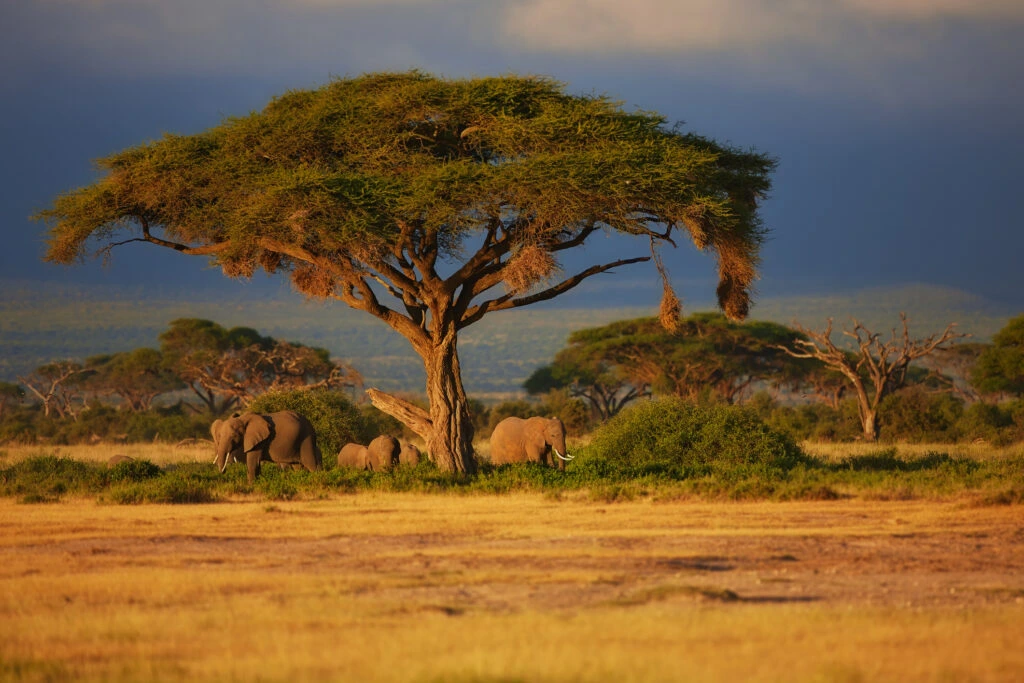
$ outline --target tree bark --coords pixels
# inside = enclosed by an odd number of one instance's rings
[[[474,433],[468,401],[463,386],[457,348],[456,336],[454,331],[432,347],[428,356],[423,358],[426,372],[426,391],[430,407],[431,434],[427,441],[427,448],[434,462],[441,470],[470,474],[476,471],[472,445]]]
[[[427,376],[426,391],[429,404],[429,413],[407,401],[372,388],[366,391],[374,406],[402,422],[424,439],[430,459],[443,471],[472,474],[477,470],[472,447],[474,432],[468,401],[463,387],[457,349],[455,330],[426,347],[416,347],[423,360]]]

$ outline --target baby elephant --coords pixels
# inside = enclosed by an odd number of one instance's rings
[[[366,446],[354,443],[348,443],[342,448],[337,457],[337,462],[338,466],[343,466],[352,467],[363,470],[369,469],[368,462],[368,451]]]
[[[307,418],[293,411],[282,411],[269,414],[244,413],[221,421],[216,429],[211,430],[214,437],[217,467],[223,472],[235,454],[243,456],[248,468],[248,480],[251,485],[260,471],[260,462],[265,461],[283,465],[299,464],[309,471],[322,469],[322,457],[316,442],[315,430]]]
[[[421,452],[415,445],[407,441],[400,440],[399,464],[415,467],[419,464],[421,457]]]
[[[353,467],[374,471],[388,471],[400,463],[401,447],[398,440],[388,435],[380,435],[370,442],[369,446],[363,446],[353,443],[346,444],[338,454],[338,465]]]

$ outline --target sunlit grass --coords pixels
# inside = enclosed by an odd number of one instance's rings
[[[1013,444],[1005,447],[997,447],[987,443],[938,443],[934,444],[924,443],[886,443],[846,442],[840,443],[807,441],[800,444],[802,449],[808,454],[829,462],[836,462],[847,458],[858,457],[893,449],[903,458],[919,458],[932,453],[944,453],[957,458],[969,458],[982,461],[987,460],[999,460],[1024,457],[1024,443]]]
[[[147,460],[159,466],[184,463],[212,463],[214,458],[213,443],[199,442],[190,442],[185,444],[152,443],[100,444],[93,445],[87,444],[53,446],[27,445],[10,445],[0,446],[0,466],[20,462],[28,458],[51,455],[69,458],[84,462],[105,463],[114,455],[122,454],[140,460]]]
[[[87,500],[35,507],[0,499],[0,554],[0,680],[260,681],[868,681],[1019,680],[1024,673],[1024,642],[1014,584],[1002,602],[914,608],[857,601],[761,602],[749,600],[756,580],[745,573],[685,569],[658,572],[609,570],[623,561],[653,567],[681,539],[764,539],[767,554],[774,539],[818,538],[857,543],[893,535],[978,534],[1012,521],[1013,510],[920,502],[668,503],[649,500],[611,505],[582,501],[552,501],[537,495],[467,497],[370,493],[323,501],[172,506],[99,506]]]

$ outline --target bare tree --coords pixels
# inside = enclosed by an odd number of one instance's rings
[[[75,382],[94,372],[90,369],[84,368],[80,363],[69,361],[58,361],[40,366],[30,376],[17,378],[23,385],[42,402],[45,416],[49,417],[53,411],[63,418],[69,416],[77,420],[77,409],[74,403],[77,398],[82,405],[84,404],[76,390]]]
[[[812,358],[839,372],[846,378],[856,397],[864,440],[875,441],[879,435],[878,407],[883,399],[903,386],[911,362],[934,352],[952,340],[969,336],[954,332],[956,323],[949,324],[941,334],[933,334],[922,340],[911,340],[906,314],[901,312],[902,334],[894,328],[888,341],[883,341],[879,333],[873,333],[861,323],[854,320],[853,330],[844,330],[843,334],[855,341],[856,349],[852,353],[837,346],[832,339],[833,319],[829,319],[825,331],[817,332],[795,325],[806,337],[778,347],[795,358]]]

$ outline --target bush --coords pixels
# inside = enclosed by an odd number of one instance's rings
[[[982,439],[996,445],[1006,445],[1019,438],[1012,411],[1002,406],[978,402],[967,407],[958,421],[956,427],[958,433],[961,438],[972,441]]]
[[[594,432],[593,440],[583,453],[586,459],[603,460],[620,472],[636,476],[648,475],[688,478],[713,475],[727,480],[754,476],[773,478],[808,460],[789,436],[771,429],[751,411],[737,406],[719,405],[697,405],[677,399],[666,399],[638,404],[624,411]]]
[[[935,394],[929,393],[919,386],[914,386],[885,397],[879,406],[880,430],[882,438],[889,441],[928,442],[950,442],[956,440],[955,425],[964,412],[963,403],[948,393]]]
[[[108,473],[108,481],[112,483],[117,482],[135,482],[142,481],[156,477],[160,475],[161,471],[160,467],[146,460],[132,460],[117,463]]]
[[[107,472],[98,465],[84,463],[68,458],[50,455],[28,458],[5,469],[0,469],[0,495],[17,495],[44,500],[51,500],[65,494],[82,494],[98,492],[104,487]]]
[[[249,407],[252,412],[261,413],[269,413],[286,410],[292,410],[306,417],[312,424],[316,432],[317,442],[323,456],[325,467],[332,467],[336,462],[337,455],[343,445],[360,439],[364,430],[363,420],[360,411],[342,393],[328,390],[318,389],[268,393],[257,398]]]

